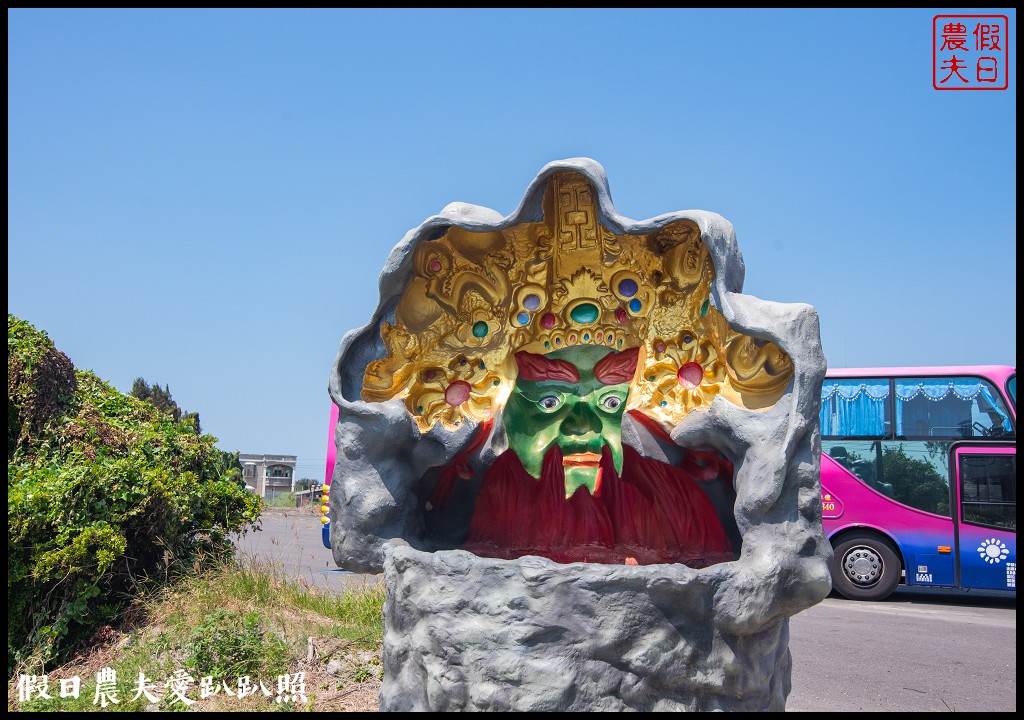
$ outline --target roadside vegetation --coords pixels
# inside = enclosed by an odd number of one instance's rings
[[[277,495],[266,503],[268,507],[279,508],[292,508],[296,507],[295,495],[290,492],[284,492]]]
[[[71,661],[46,673],[48,699],[30,691],[31,699],[19,698],[18,677],[9,682],[8,709],[15,711],[286,711],[376,711],[382,671],[380,656],[384,592],[381,584],[370,584],[340,593],[311,588],[287,578],[280,568],[227,562],[166,587],[146,598],[140,598],[118,627],[102,626]],[[61,687],[77,677],[80,682],[78,697],[61,697]]]
[[[75,369],[71,360],[57,349],[45,333],[8,314],[8,671],[41,669],[66,660],[82,642],[132,604],[137,595],[151,591],[234,554],[230,534],[243,532],[257,525],[261,503],[243,486],[237,454],[218,450],[215,437],[200,433],[195,415],[177,415],[114,389],[91,371]]]
[[[338,596],[291,582],[278,569],[238,564],[232,539],[259,527],[263,501],[245,489],[237,454],[218,450],[215,437],[201,432],[198,413],[181,411],[167,388],[137,378],[131,395],[119,392],[91,371],[77,369],[45,333],[9,313],[8,326],[8,710],[211,710],[320,709],[332,697],[330,709],[343,709],[366,689],[375,708],[383,591],[372,586]]]

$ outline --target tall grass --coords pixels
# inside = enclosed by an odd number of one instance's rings
[[[295,495],[290,492],[285,492],[277,495],[268,501],[264,501],[268,507],[277,508],[292,508],[296,507]]]
[[[193,677],[192,697],[198,698],[198,683],[203,676],[230,683],[243,675],[264,677],[268,688],[276,691],[275,678],[281,674],[310,670],[310,649],[315,647],[318,662],[353,652],[374,654],[379,651],[382,635],[383,585],[370,583],[337,593],[307,586],[287,576],[281,567],[232,560],[200,575],[187,578],[138,602],[133,615],[144,620],[110,633],[118,640],[93,658],[85,658],[48,673],[51,699],[35,698],[27,702],[18,702],[17,677],[9,684],[9,709],[36,711],[96,711],[96,674],[100,666],[112,668],[117,674],[116,693],[121,702],[102,708],[109,711],[180,710],[186,707],[165,693],[155,705],[143,695],[137,697],[140,674],[160,682],[183,670]],[[217,696],[187,709],[264,711],[284,709],[270,697],[259,691],[244,700]],[[59,698],[60,679],[81,675],[80,698]],[[355,670],[365,676],[366,666]]]

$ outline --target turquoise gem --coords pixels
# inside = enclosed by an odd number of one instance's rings
[[[473,325],[472,332],[475,337],[480,338],[485,337],[488,333],[488,324],[484,321],[478,321]]]
[[[599,313],[597,306],[591,303],[582,303],[571,310],[570,316],[573,321],[577,323],[584,324],[592,323],[598,319]]]

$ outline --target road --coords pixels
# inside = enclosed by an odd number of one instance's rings
[[[1016,598],[1005,593],[969,593],[900,587],[894,595],[882,602],[850,601],[834,596],[790,619],[793,689],[787,702],[788,711],[1016,712]]]
[[[236,545],[240,556],[261,564],[305,585],[340,592],[359,585],[381,581],[383,576],[353,574],[339,569],[335,563],[331,551],[322,544],[320,515],[308,509],[268,509],[261,515],[262,529],[236,539]]]
[[[800,712],[865,711],[1016,712],[1016,596],[1000,593],[962,593],[902,587],[884,602],[850,601],[834,596],[790,619],[790,649],[793,656],[792,687],[786,710]],[[310,586],[339,591],[366,583],[378,583],[381,576],[352,574],[339,570],[321,540],[319,516],[306,510],[271,510],[263,515],[263,529],[239,539],[239,552]]]

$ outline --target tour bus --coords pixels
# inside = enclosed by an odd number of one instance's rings
[[[1016,525],[1015,405],[1016,401],[1015,368],[1002,366],[830,369],[823,384],[820,417],[823,526],[835,552],[831,571],[835,591],[849,599],[880,600],[890,595],[898,585],[1015,591]]]

